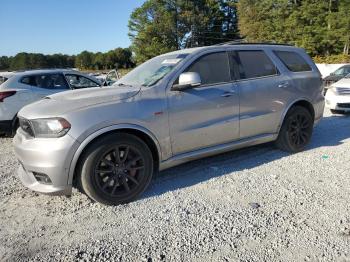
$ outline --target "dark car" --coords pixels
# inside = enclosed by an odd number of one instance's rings
[[[328,76],[323,79],[325,89],[328,89],[329,87],[329,86],[343,78],[347,75],[350,74],[350,65],[344,65],[332,73]]]

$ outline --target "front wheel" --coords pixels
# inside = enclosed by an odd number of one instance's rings
[[[116,205],[130,202],[136,199],[139,195],[143,193],[151,181],[153,173],[153,160],[151,151],[148,147],[142,140],[135,136],[127,134],[113,134],[102,138],[90,146],[84,154],[82,159],[79,180],[79,184],[82,190],[92,199],[98,202],[108,205]]]
[[[312,116],[309,111],[305,108],[300,106],[295,106],[288,112],[286,116],[282,126],[276,143],[279,148],[285,151],[293,153],[299,152],[303,150],[309,142],[311,138],[313,130],[313,120]]]

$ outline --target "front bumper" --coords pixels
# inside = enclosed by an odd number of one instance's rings
[[[326,107],[333,110],[339,110],[349,112],[350,110],[350,96],[346,95],[339,95],[327,93],[326,98]]]
[[[68,135],[60,138],[34,138],[30,137],[19,128],[13,141],[16,156],[21,164],[17,172],[20,179],[25,186],[32,190],[47,194],[62,195],[67,195],[71,194],[72,185],[68,181],[70,165],[74,154],[80,144],[77,141]],[[35,173],[44,174],[50,178],[51,182],[49,183],[43,183],[38,181],[34,175]]]

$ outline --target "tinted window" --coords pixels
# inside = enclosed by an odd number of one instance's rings
[[[310,71],[312,70],[310,66],[304,59],[304,58],[297,53],[288,51],[274,51],[274,52],[289,70],[293,72],[297,72]]]
[[[247,51],[238,51],[234,52],[233,56],[234,64],[238,69],[240,79],[245,79],[261,77],[275,75],[278,73],[275,66],[267,55],[262,51]]]
[[[66,77],[68,81],[72,88],[76,88],[77,89],[82,88],[95,87],[99,87],[100,85],[89,79],[85,77],[79,75],[75,75],[71,74],[73,75],[66,75]]]
[[[44,75],[35,75],[23,77],[21,80],[21,83],[46,89],[67,89],[69,88],[62,74],[46,74]]]
[[[195,72],[199,73],[203,85],[213,84],[227,82],[231,81],[228,57],[226,51],[221,53],[216,53],[205,55],[200,58],[189,67],[185,72]]]

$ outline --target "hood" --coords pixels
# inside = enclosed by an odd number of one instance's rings
[[[20,116],[31,119],[38,118],[52,117],[64,114],[68,112],[99,104],[121,101],[135,96],[140,91],[140,87],[121,87],[117,86],[115,87],[103,87],[82,89],[63,92],[52,95],[45,98],[34,103],[24,107],[19,113]]]
[[[350,78],[344,78],[342,79],[337,82],[332,84],[331,87],[346,88],[350,88]]]

